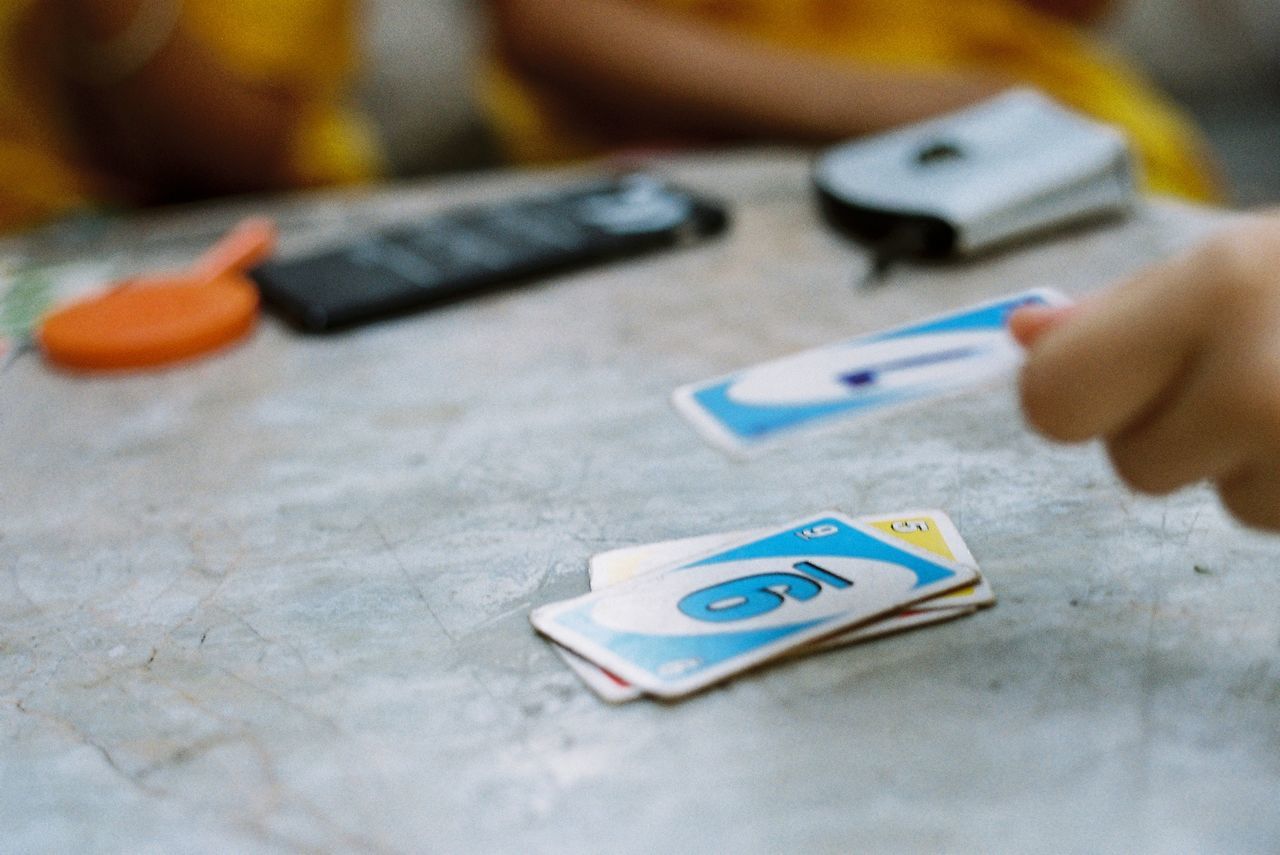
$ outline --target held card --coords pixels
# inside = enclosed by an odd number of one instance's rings
[[[1027,305],[1063,305],[1070,301],[1054,290],[1035,289],[919,322],[794,354],[707,381],[681,387],[673,393],[673,404],[708,441],[732,453],[747,453],[768,446],[794,434],[900,408],[905,405],[978,387],[1009,374],[1023,359],[1021,348],[1013,341],[1005,326],[1011,312]]]

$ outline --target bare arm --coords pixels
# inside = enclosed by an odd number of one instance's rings
[[[1027,5],[1045,13],[1079,24],[1088,24],[1096,22],[1102,18],[1113,5],[1112,0],[1023,0]]]
[[[298,100],[289,91],[248,83],[222,66],[214,54],[185,31],[180,18],[156,51],[122,79],[92,80],[83,73],[67,74],[59,80],[75,123],[91,159],[104,171],[141,189],[144,195],[193,195],[279,188],[292,183],[285,156],[299,112]],[[44,0],[37,7],[37,26],[49,51],[65,68],[83,60],[82,46],[108,44],[127,31],[147,0]]]
[[[511,60],[531,75],[551,85],[606,126],[623,133],[634,127],[675,133],[695,133],[821,141],[857,135],[908,122],[980,100],[1001,88],[995,81],[956,75],[895,73],[831,62],[773,49],[671,14],[624,0],[492,0],[499,36]]]

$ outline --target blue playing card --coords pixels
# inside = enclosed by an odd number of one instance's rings
[[[807,643],[976,581],[977,570],[916,547],[832,510],[736,542],[703,556],[588,595],[537,609],[530,617],[535,627],[548,637],[643,690],[665,698],[685,695]]]
[[[672,397],[677,408],[708,440],[733,453],[751,452],[799,432],[894,409],[907,404],[972,388],[1009,374],[1022,360],[1022,352],[1006,331],[1007,316],[1017,308],[1030,305],[1063,305],[1067,298],[1049,289],[1036,289],[898,328],[812,349],[711,380],[678,388]]]

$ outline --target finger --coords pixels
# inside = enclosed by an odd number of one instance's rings
[[[1253,528],[1272,530],[1280,530],[1280,465],[1274,463],[1244,468],[1219,481],[1218,488],[1219,495],[1226,509],[1241,522]]]
[[[1064,322],[1073,312],[1076,306],[1042,306],[1036,305],[1019,308],[1009,317],[1008,324],[1011,334],[1022,347],[1029,348],[1048,330]]]
[[[1140,418],[1108,440],[1107,447],[1113,466],[1125,482],[1142,493],[1165,494],[1192,483],[1217,479],[1243,466],[1255,449],[1256,439],[1253,422],[1239,402],[1250,400],[1252,390],[1248,386],[1248,374],[1232,369],[1236,359],[1225,356],[1197,362],[1185,379]]]
[[[1197,255],[1146,271],[1122,286],[1084,302],[1065,320],[1043,332],[1030,351],[1020,379],[1023,410],[1032,425],[1046,435],[1064,441],[1080,441],[1098,436],[1115,434],[1154,404],[1159,395],[1185,370],[1202,337],[1206,318],[1202,266]]]

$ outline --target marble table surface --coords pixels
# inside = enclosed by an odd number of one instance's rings
[[[1250,852],[1280,852],[1280,541],[1232,525],[1205,488],[1158,500],[1134,496],[1115,479],[1098,447],[1053,447],[1023,428],[1010,384],[788,445],[743,463],[704,444],[668,403],[674,386],[814,345],[1037,285],[1080,294],[1190,244],[1226,216],[1152,200],[1130,220],[1086,228],[960,265],[902,269],[874,291],[853,287],[866,257],[818,224],[801,154],[767,151],[658,162],[656,169],[733,204],[736,223],[723,239],[332,337],[302,337],[267,317],[250,340],[219,356],[155,374],[73,377],[24,356],[0,375],[0,847],[3,852]],[[586,591],[587,557],[613,547],[784,521],[829,506],[860,514],[936,506],[951,514],[1001,598],[998,607],[960,621],[765,669],[679,704],[603,705],[529,628],[531,608]],[[288,254],[463,201],[501,198],[575,177],[553,172],[476,175],[408,186],[186,208],[0,243],[9,264],[110,262],[118,270],[174,265],[250,210],[278,216]]]

